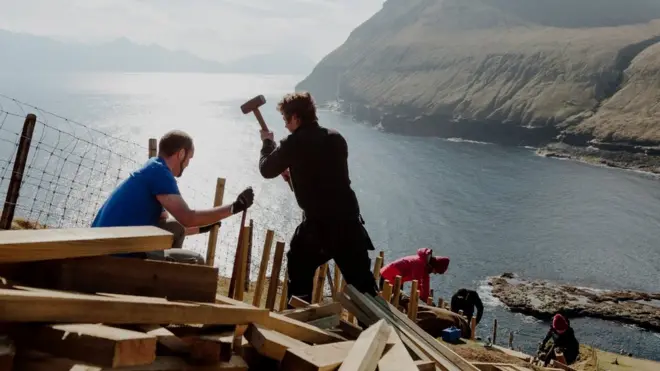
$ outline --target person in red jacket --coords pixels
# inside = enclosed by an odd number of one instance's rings
[[[402,283],[410,281],[417,280],[420,293],[419,301],[426,303],[429,294],[430,286],[430,274],[444,274],[447,270],[450,258],[441,256],[432,256],[432,250],[428,248],[421,248],[417,250],[417,255],[407,256],[401,258],[388,264],[380,270],[381,279],[380,282],[381,290],[385,279],[391,284],[394,284],[396,275],[402,276]]]

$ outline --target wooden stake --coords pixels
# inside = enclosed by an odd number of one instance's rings
[[[24,171],[36,122],[36,115],[29,113],[26,117],[24,122],[20,139],[9,184],[7,191],[4,205],[0,219],[0,229],[10,230],[13,219],[16,205],[17,204]]]
[[[241,301],[243,301],[244,292],[244,288],[242,284],[245,279],[248,247],[249,242],[248,238],[250,231],[250,227],[243,227],[243,245],[240,251],[239,267],[236,282],[235,292],[234,299]]]
[[[321,268],[320,266],[315,270],[315,274],[313,280],[312,295],[309,301],[313,304],[315,303],[315,299],[317,295],[317,290],[319,278]]]
[[[328,268],[328,263],[326,263],[319,267],[319,276],[317,282],[316,292],[316,296],[313,300],[313,304],[321,302],[323,300],[324,292],[324,288],[326,275]]]
[[[336,296],[336,294],[342,291],[341,283],[342,279],[341,278],[341,274],[340,270],[338,266],[335,261],[334,268],[334,287],[335,289],[333,293],[333,301],[337,301]]]
[[[443,298],[439,298],[438,301],[438,307],[442,309],[444,309],[444,302]]]
[[[245,225],[246,217],[247,210],[244,210],[242,214],[241,221],[239,228],[239,233],[234,262],[232,274],[228,291],[228,296],[233,298],[235,292],[236,280],[240,263],[240,256],[242,247],[243,235]]]
[[[261,302],[261,298],[263,291],[266,272],[268,264],[270,257],[270,253],[274,236],[274,231],[269,229],[266,234],[263,252],[256,284],[252,305],[260,308]]]
[[[418,305],[418,281],[413,279],[412,283],[408,310],[408,316],[412,321],[416,321],[416,317]]]
[[[254,223],[252,217],[249,222],[250,229],[249,230],[247,249],[246,270],[244,286],[245,291],[249,293],[249,288],[251,268],[251,257],[252,253],[253,235]]]
[[[476,317],[472,317],[471,322],[470,329],[471,327],[471,332],[470,339],[473,340],[475,339],[476,335],[476,325],[477,327],[476,321]]]
[[[513,345],[514,335],[513,331],[510,331],[509,334],[509,342],[508,340],[509,349],[513,349]]]
[[[382,267],[383,259],[381,256],[377,256],[375,261],[373,273],[375,279],[378,283],[380,276],[380,271]]]
[[[497,328],[498,324],[497,319],[494,319],[492,334],[492,343],[495,344],[496,344],[497,334]],[[475,322],[476,325],[476,320],[473,316],[473,319]]]
[[[383,286],[382,295],[383,299],[388,302],[390,302],[392,294],[392,285],[387,281],[385,281]]]
[[[157,156],[157,152],[158,140],[155,138],[150,138],[148,144],[148,158],[156,157]]]
[[[284,311],[287,307],[288,285],[288,268],[289,267],[285,268],[284,280],[282,286],[280,300],[279,307],[279,311]]]
[[[281,269],[285,245],[284,242],[277,242],[275,252],[271,274],[268,292],[266,302],[266,308],[272,311],[274,309],[278,286],[279,276]]]
[[[391,302],[394,306],[398,308],[400,298],[402,277],[398,274],[395,278],[395,280],[393,288],[393,293]]]
[[[206,264],[210,266],[214,266],[214,262],[219,231],[219,226],[214,226],[209,233],[208,247],[207,248]],[[216,185],[216,190],[214,200],[214,207],[221,206],[223,202],[225,185],[225,178],[217,178]]]

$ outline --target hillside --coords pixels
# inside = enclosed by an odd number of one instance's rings
[[[344,44],[325,57],[296,89],[311,91],[319,101],[342,99],[344,110],[353,113],[358,119],[379,123],[387,130],[409,134],[454,137],[520,145],[546,145],[564,130],[591,139],[591,134],[602,140],[621,139],[660,141],[660,130],[654,129],[652,103],[658,99],[656,87],[660,65],[656,43],[660,42],[660,2],[648,0],[453,0],[387,0],[380,11],[352,32]],[[633,114],[640,109],[646,110],[645,118]],[[627,113],[625,123],[615,116]],[[644,78],[655,73],[656,81]]]

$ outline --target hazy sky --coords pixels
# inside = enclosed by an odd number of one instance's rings
[[[66,41],[99,42],[124,36],[138,43],[156,43],[171,49],[183,49],[209,59],[224,60],[237,58],[245,55],[281,50],[300,50],[316,61],[344,42],[351,30],[366,20],[381,8],[384,0],[0,0],[0,29],[46,36]]]

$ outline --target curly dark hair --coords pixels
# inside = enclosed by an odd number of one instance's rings
[[[309,92],[298,92],[287,94],[277,103],[277,110],[288,119],[295,115],[297,116],[302,123],[313,122],[317,122],[318,120],[316,113],[315,103]]]

